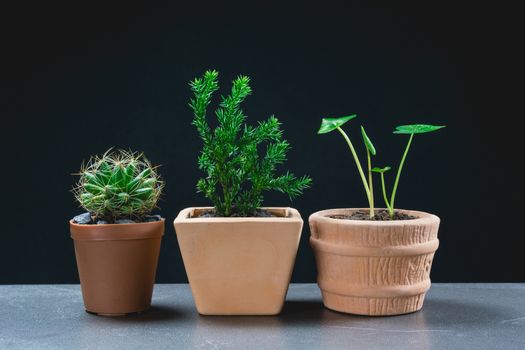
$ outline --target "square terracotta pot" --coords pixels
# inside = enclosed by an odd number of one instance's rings
[[[303,221],[298,211],[292,208],[265,208],[279,217],[242,217],[197,218],[200,212],[213,208],[186,208],[180,212],[174,222],[178,241],[187,275],[198,312],[204,315],[274,315],[280,312],[284,303],[299,243]]]

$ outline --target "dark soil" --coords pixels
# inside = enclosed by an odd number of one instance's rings
[[[139,223],[154,222],[162,220],[160,215],[147,215],[141,218],[134,218],[133,220],[128,218],[115,220],[114,222],[110,222],[106,220],[100,219],[93,221],[93,217],[88,213],[85,213],[78,215],[73,218],[73,222],[78,224],[91,225],[114,224],[120,224]]]
[[[348,220],[357,220],[380,221],[387,221],[408,220],[417,219],[417,217],[396,211],[394,211],[394,215],[392,219],[387,210],[383,210],[376,212],[373,218],[370,218],[368,211],[357,211],[349,215],[333,215],[329,216],[330,218]]]
[[[267,210],[263,209],[256,209],[254,215],[248,216],[242,216],[236,213],[233,214],[229,217],[278,217],[280,216],[274,214]],[[198,216],[194,216],[194,218],[198,218],[217,217],[223,217],[221,216],[217,216],[215,210],[209,210],[201,212]]]

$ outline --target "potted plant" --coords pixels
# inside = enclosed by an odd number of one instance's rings
[[[78,182],[73,191],[78,202],[87,212],[74,217],[70,222],[70,230],[74,245],[83,298],[86,311],[100,315],[116,316],[143,311],[150,307],[151,299],[161,242],[164,231],[164,219],[157,215],[149,215],[156,206],[163,187],[163,182],[150,162],[141,154],[129,151],[108,150],[104,155],[92,157],[87,164],[80,169]]]
[[[207,315],[270,315],[279,313],[284,302],[294,263],[303,223],[301,216],[296,209],[283,207],[262,207],[264,191],[275,190],[288,194],[291,199],[299,195],[312,183],[308,176],[298,178],[288,172],[279,176],[275,175],[276,167],[286,160],[286,153],[290,146],[283,137],[279,121],[273,116],[254,127],[245,124],[246,117],[239,106],[251,92],[248,76],[240,76],[234,80],[230,96],[224,97],[215,113],[217,117],[217,126],[213,131],[206,120],[206,110],[214,93],[218,88],[218,72],[208,70],[202,78],[198,78],[189,83],[195,96],[189,104],[194,114],[193,123],[203,141],[203,148],[198,161],[199,168],[207,174],[197,182],[197,190],[213,203],[213,207],[193,207],[182,210],[174,221],[177,237],[186,271],[198,312]]]
[[[438,130],[444,126],[424,125],[420,124],[399,126],[393,133],[410,135],[397,172],[390,198],[388,200],[384,175],[391,167],[377,168],[372,167],[372,156],[376,154],[376,149],[362,126],[361,132],[367,155],[367,167],[364,171],[349,136],[343,130],[341,126],[357,116],[352,115],[339,118],[324,118],[318,133],[323,134],[336,130],[341,133],[348,145],[355,161],[369,204],[369,209],[332,209],[319,211],[309,217],[311,233],[310,242],[315,254],[318,272],[318,284],[322,292],[323,302],[326,307],[337,311],[365,315],[395,315],[413,312],[422,309],[425,294],[430,287],[429,275],[434,254],[438,247],[437,234],[440,220],[437,216],[419,211],[395,209],[394,204],[400,177],[414,135]],[[373,173],[379,173],[381,177],[382,191],[386,209],[378,209],[374,208]]]

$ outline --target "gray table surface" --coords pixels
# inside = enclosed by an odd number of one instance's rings
[[[188,284],[160,284],[155,286],[152,307],[148,312],[136,316],[111,318],[92,315],[84,311],[79,285],[0,285],[0,349],[215,349],[525,349],[525,284],[433,284],[428,294],[422,311],[407,315],[391,317],[367,317],[342,314],[323,308],[318,287],[314,284],[294,284],[290,286],[284,310],[280,316],[199,316],[196,311]]]

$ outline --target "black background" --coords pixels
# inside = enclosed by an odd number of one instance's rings
[[[232,79],[240,73],[251,76],[254,93],[243,106],[251,124],[275,114],[283,124],[286,138],[293,145],[284,170],[313,176],[314,186],[292,204],[280,193],[268,193],[265,205],[297,207],[305,220],[315,211],[328,208],[366,206],[366,200],[353,160],[342,138],[338,134],[316,135],[321,117],[359,114],[346,128],[363,157],[358,126],[364,124],[378,151],[375,164],[397,166],[407,137],[390,134],[395,125],[418,122],[448,125],[438,133],[416,136],[400,183],[397,206],[431,212],[441,217],[440,246],[432,269],[433,282],[525,281],[522,241],[522,217],[523,179],[518,167],[524,158],[514,153],[521,148],[521,133],[515,121],[523,115],[518,102],[524,89],[518,82],[517,48],[522,47],[515,11],[498,2],[498,7],[462,2],[353,1],[227,3],[182,2],[97,5],[90,2],[23,4],[2,9],[1,121],[1,225],[0,283],[78,283],[73,247],[67,221],[80,212],[69,191],[82,161],[113,146],[144,151],[154,164],[162,164],[161,172],[167,184],[160,211],[168,223],[162,247],[157,276],[158,282],[185,282],[186,278],[171,222],[181,208],[209,204],[194,188],[200,174],[196,162],[201,143],[191,123],[188,81],[212,67],[221,73],[221,93],[227,94]],[[314,282],[316,273],[313,256],[308,244],[309,229],[305,226],[293,276],[293,282]]]

